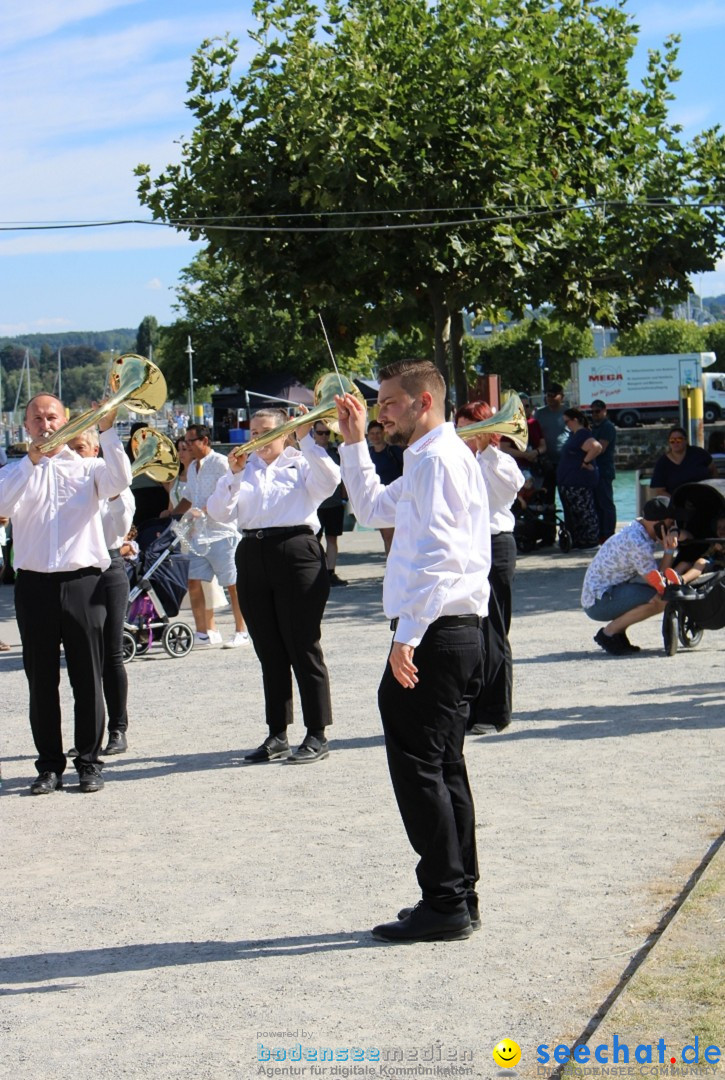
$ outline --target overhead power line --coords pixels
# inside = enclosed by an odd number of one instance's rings
[[[686,195],[632,200],[597,200],[549,206],[484,208],[480,207],[425,208],[382,210],[292,212],[170,219],[166,221],[152,219],[122,218],[109,220],[52,222],[0,222],[0,232],[71,230],[135,225],[211,232],[215,231],[309,233],[350,232],[380,232],[472,226],[599,210],[608,214],[616,211],[645,209],[651,211],[683,208],[700,210],[725,208],[725,196],[721,199],[696,200]],[[455,214],[469,213],[476,216],[447,218],[413,222],[396,220],[403,216]],[[374,224],[357,224],[355,219],[373,216],[385,219]],[[335,224],[335,219],[345,218],[343,223]],[[281,221],[288,224],[274,224]],[[298,221],[318,224],[305,224]]]

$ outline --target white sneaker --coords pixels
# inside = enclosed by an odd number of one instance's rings
[[[218,644],[221,639],[221,635],[216,632],[205,633],[195,632],[194,639],[194,646],[198,648],[201,647],[208,647],[214,644]],[[219,641],[212,637],[213,634],[217,634]]]
[[[219,631],[209,630],[208,635],[209,643],[212,645],[218,645],[222,643],[222,635]]]
[[[235,632],[234,635],[223,644],[223,649],[234,649],[248,644],[250,639],[248,634],[245,630],[240,632]]]

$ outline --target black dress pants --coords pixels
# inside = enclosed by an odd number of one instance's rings
[[[128,689],[128,680],[123,658],[123,630],[128,606],[129,582],[122,556],[114,556],[109,567],[102,575],[106,614],[104,629],[103,689],[108,717],[108,731],[126,731],[128,727],[127,705]]]
[[[501,533],[491,535],[492,564],[489,575],[490,591],[488,616],[483,621],[483,631],[485,650],[483,682],[481,691],[472,707],[469,725],[484,723],[505,726],[510,722],[512,714],[512,653],[508,635],[510,629],[512,613],[512,589],[516,564],[516,545],[513,533]]]
[[[102,688],[103,630],[106,614],[102,576],[100,569],[89,568],[65,573],[43,573],[21,570],[16,573],[15,592],[16,613],[23,649],[23,661],[30,692],[30,724],[38,756],[36,763],[37,772],[52,771],[62,775],[66,766],[66,757],[63,751],[59,689],[60,679],[60,645],[64,647],[67,670],[74,697],[74,740],[78,753],[74,765],[98,764],[104,725],[104,708]]]
[[[282,733],[293,721],[292,671],[297,682],[305,727],[314,731],[332,724],[332,714],[329,679],[320,643],[322,618],[329,593],[329,576],[322,547],[310,529],[295,535],[273,534],[258,539],[245,537],[239,544],[236,554],[238,599],[249,633],[262,667],[266,717],[271,734]]]
[[[423,897],[434,909],[444,912],[464,912],[467,896],[475,896],[475,884],[479,877],[476,849],[474,805],[463,754],[466,721],[471,703],[481,686],[483,645],[481,631],[476,625],[439,625],[432,623],[413,654],[419,681],[413,689],[405,689],[397,682],[388,663],[378,691],[378,701],[384,730],[389,768],[394,792],[410,843],[420,857],[416,872]]]

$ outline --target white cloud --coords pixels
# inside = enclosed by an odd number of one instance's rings
[[[156,249],[188,246],[190,262],[198,248],[187,236],[167,227],[127,227],[120,226],[101,229],[81,229],[23,232],[0,235],[0,256],[54,255],[66,253],[93,252],[147,251]]]
[[[21,44],[56,32],[86,19],[106,14],[120,8],[138,4],[142,0],[72,0],[72,4],[66,0],[16,0],[15,3],[5,5],[0,11],[0,39],[7,48],[14,48]]]
[[[0,323],[0,337],[15,337],[32,333],[45,333],[65,330],[71,327],[71,320],[60,318],[44,318],[40,317],[32,322]]]
[[[159,278],[156,277],[149,280],[146,284],[145,288],[151,291],[156,291],[160,290],[164,288],[163,284]]]
[[[635,23],[641,27],[642,36],[656,36],[660,42],[669,34],[687,31],[715,29],[725,24],[725,5],[719,0],[710,0],[706,2],[687,5],[679,2],[669,2],[657,3],[646,6],[633,13]]]

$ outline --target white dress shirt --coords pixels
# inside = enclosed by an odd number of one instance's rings
[[[320,503],[334,492],[340,482],[340,468],[328,454],[326,448],[317,446],[309,433],[300,441],[300,451],[287,447],[275,461],[268,465],[254,451],[250,456],[244,469],[236,474],[230,471],[218,481],[215,491],[207,501],[207,514],[218,522],[235,522],[239,529],[249,530],[273,527],[289,527],[307,525],[317,532],[320,526],[316,510]]]
[[[110,564],[100,513],[101,501],[122,493],[131,483],[130,463],[116,432],[112,429],[99,435],[104,458],[82,458],[66,446],[53,457],[44,456],[35,466],[26,455],[15,467],[0,470],[0,515],[12,518],[15,569],[45,573],[64,572],[93,567],[105,570]]]
[[[109,550],[115,550],[121,547],[132,525],[136,506],[134,497],[130,489],[126,489],[117,498],[103,501],[100,507],[105,541]]]
[[[417,647],[428,626],[441,616],[473,614],[483,617],[488,613],[489,584],[488,579],[491,564],[488,498],[479,465],[451,424],[445,422],[404,450],[404,475],[387,486],[381,484],[365,442],[341,446],[342,477],[359,523],[376,528],[395,527],[395,532],[386,567],[382,602],[387,618],[399,618],[394,640]]]
[[[524,486],[525,479],[514,458],[510,455],[503,452],[497,447],[491,444],[483,451],[478,452],[476,456],[482,473],[488,495],[490,519],[490,530],[492,535],[507,532],[514,532],[515,520],[511,507],[519,490]]]

